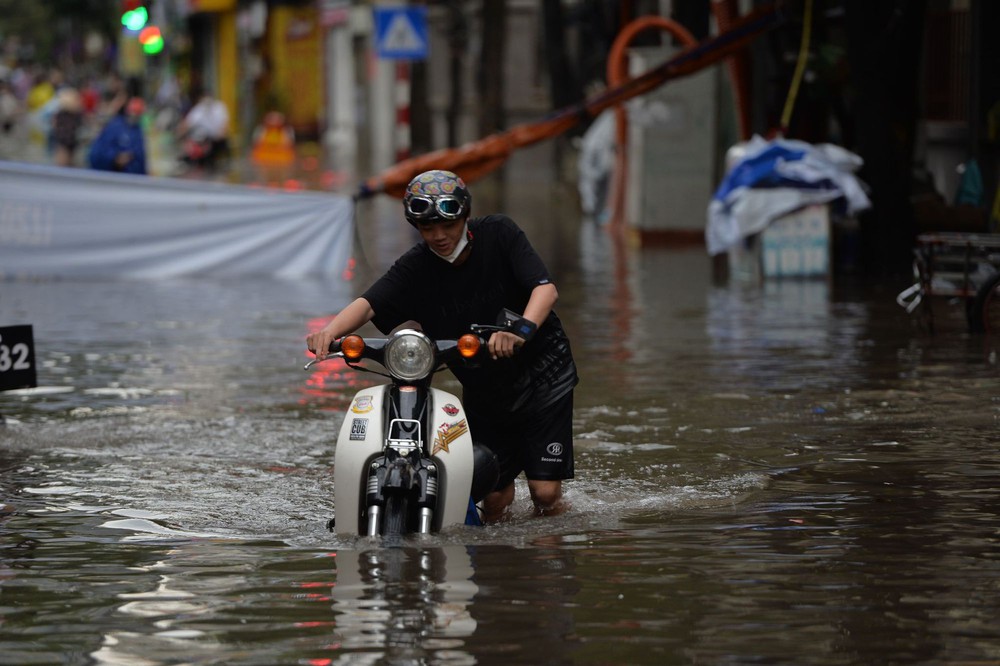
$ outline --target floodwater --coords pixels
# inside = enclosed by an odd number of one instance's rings
[[[342,305],[411,241],[391,201],[362,204],[357,280],[350,284],[265,279],[3,283],[0,287],[0,324],[34,324],[40,389],[0,395],[0,505],[0,662],[7,664],[793,664],[1000,664],[1000,457],[997,453],[1000,377],[993,341],[967,334],[960,320],[930,336],[893,299],[905,283],[864,284],[852,278],[716,284],[704,248],[638,248],[618,242],[548,191],[533,196],[497,195],[525,228],[553,271],[562,296],[557,308],[570,334],[581,375],[574,426],[578,477],[565,485],[571,511],[556,518],[532,519],[522,484],[511,525],[457,529],[396,548],[339,539],[324,528],[331,514],[333,441],[353,391],[374,379],[334,365],[308,374],[303,339],[308,329]]]

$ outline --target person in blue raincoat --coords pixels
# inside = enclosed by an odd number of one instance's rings
[[[97,170],[141,174],[147,174],[145,145],[140,120],[145,108],[143,100],[133,96],[125,105],[123,111],[113,116],[107,123],[92,144],[88,155],[90,166]]]

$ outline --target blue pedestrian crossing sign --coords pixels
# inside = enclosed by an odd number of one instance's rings
[[[375,29],[375,45],[376,55],[381,58],[391,59],[422,60],[428,58],[428,42],[427,11],[426,6],[375,6],[373,10]]]

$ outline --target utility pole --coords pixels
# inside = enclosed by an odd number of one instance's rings
[[[504,106],[504,88],[503,65],[505,58],[507,15],[506,0],[483,0],[481,18],[482,49],[480,56],[479,76],[477,77],[479,100],[479,120],[478,125],[480,137],[505,129],[506,117]]]
[[[469,30],[468,23],[459,0],[448,0],[446,4],[448,12],[447,30],[449,50],[449,75],[450,85],[449,100],[446,112],[447,136],[446,146],[452,147],[458,145],[458,125],[463,103],[462,67],[466,54],[469,36]]]
[[[426,59],[410,61],[410,96],[409,103],[410,119],[410,150],[413,155],[419,155],[430,151],[433,146],[431,115],[428,97],[428,64]],[[424,0],[409,3],[415,5],[425,5]]]
[[[565,108],[582,100],[584,96],[580,80],[570,63],[566,46],[566,24],[561,0],[543,0],[543,19],[544,50],[548,67],[551,105],[552,110]],[[563,163],[567,141],[567,136],[558,136],[554,142],[554,171],[562,177],[563,172]],[[571,131],[575,135],[579,135],[583,128],[578,127]]]
[[[566,47],[565,30],[565,19],[561,0],[545,0],[543,5],[544,47],[548,67],[552,109],[560,109],[583,100],[583,93],[579,78],[570,65]]]

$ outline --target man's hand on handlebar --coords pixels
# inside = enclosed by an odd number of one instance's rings
[[[488,343],[488,348],[491,358],[495,360],[499,358],[511,358],[519,348],[524,344],[525,340],[519,336],[513,333],[505,331],[496,331],[490,337]]]
[[[333,334],[325,329],[309,334],[306,339],[306,343],[307,349],[315,355],[317,362],[325,359],[329,353],[330,344],[337,338]]]

